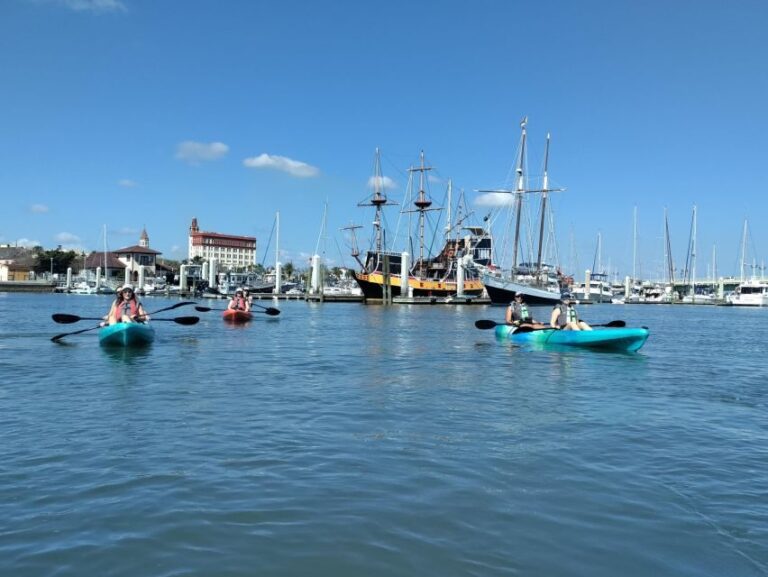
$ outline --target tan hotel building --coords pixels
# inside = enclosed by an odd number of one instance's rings
[[[228,268],[236,269],[254,266],[256,257],[256,237],[239,236],[210,232],[200,231],[197,220],[193,217],[189,232],[188,258],[191,260],[199,256],[205,261],[216,260],[220,268]]]

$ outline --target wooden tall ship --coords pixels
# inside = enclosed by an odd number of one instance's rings
[[[432,203],[425,190],[425,175],[432,168],[425,165],[423,151],[420,157],[420,166],[409,168],[409,197],[416,196],[411,212],[418,215],[417,247],[412,245],[410,251],[395,251],[387,248],[386,230],[382,223],[384,206],[395,204],[386,197],[383,187],[379,154],[377,149],[374,173],[374,194],[366,201],[357,206],[375,208],[374,229],[374,247],[367,251],[363,261],[355,244],[352,254],[362,268],[353,274],[366,300],[386,300],[392,297],[440,297],[444,298],[458,296],[479,297],[484,293],[484,288],[477,265],[488,266],[491,262],[492,239],[483,227],[458,227],[450,223],[446,228],[446,238],[441,250],[434,256],[429,255],[424,242],[427,212],[441,209],[432,207]],[[412,191],[415,173],[418,175],[418,193],[413,196]]]

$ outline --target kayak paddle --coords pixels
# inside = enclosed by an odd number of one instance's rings
[[[256,310],[252,310],[249,312],[258,313],[264,313],[271,316],[277,316],[282,312],[278,309],[273,307],[264,307],[255,303],[250,306],[257,306],[265,310],[262,311]],[[219,309],[201,306],[196,306],[195,309],[196,311],[203,312],[215,311],[222,312],[228,309]]]
[[[153,319],[153,321],[161,321],[172,322],[183,325],[193,325],[198,323],[200,319],[196,316],[183,316],[185,317],[167,318]],[[80,317],[73,315],[58,314],[53,316],[55,321],[61,323],[71,323],[80,320],[101,320],[96,318]],[[51,338],[51,341],[56,342],[67,336],[79,334],[98,329],[105,326],[103,319],[101,324],[92,327],[76,331],[59,334]]]
[[[92,317],[81,317],[76,315],[64,314],[55,314],[51,316],[55,322],[62,324],[69,324],[83,320],[103,320],[102,318]],[[199,321],[199,317],[193,316],[185,316],[187,317],[165,318],[151,319],[154,321],[170,321],[179,324],[188,325],[195,324]]]
[[[504,326],[508,323],[499,323],[493,320],[481,319],[475,322],[476,328],[483,330],[495,328],[495,327],[500,325]],[[615,320],[604,324],[600,324],[590,325],[593,327],[604,327],[617,328],[626,326],[626,322],[622,320]],[[516,328],[516,332],[528,332],[538,330],[544,330],[552,327],[546,327],[541,329],[537,329],[529,326],[525,326]]]
[[[615,320],[604,324],[599,324],[589,325],[592,327],[597,327],[620,328],[626,326],[626,322],[622,320]],[[542,328],[536,328],[528,326],[522,326],[517,328],[514,332],[517,333],[523,333],[547,329],[556,330],[549,326]]]

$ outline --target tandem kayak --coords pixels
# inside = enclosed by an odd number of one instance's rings
[[[498,324],[495,329],[495,333],[498,338],[506,338],[513,342],[523,344],[552,345],[632,352],[639,350],[647,340],[649,333],[648,328],[595,328],[591,331],[576,331],[549,329],[533,330],[525,332],[518,332],[514,326]]]
[[[246,323],[252,319],[252,313],[248,311],[237,310],[233,309],[228,309],[223,312],[223,320],[227,322],[238,324]]]
[[[147,323],[117,323],[112,325],[106,326],[99,330],[99,337],[100,345],[105,346],[113,346],[134,347],[147,345],[153,341],[155,333],[154,328]]]

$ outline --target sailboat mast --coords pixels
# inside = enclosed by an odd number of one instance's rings
[[[513,274],[517,268],[522,206],[522,200],[525,189],[523,166],[524,167],[525,152],[527,116],[521,121],[521,141],[516,171],[517,181],[515,193],[515,210],[516,216],[515,231],[513,249],[513,257],[512,268]]]
[[[635,206],[633,210],[633,257],[632,276],[633,284],[637,279],[636,273],[637,251],[637,206]]]
[[[537,277],[541,276],[542,262],[542,255],[544,240],[545,219],[547,204],[547,196],[549,187],[548,174],[548,161],[550,142],[550,134],[547,132],[543,173],[542,188],[540,225],[537,261]]]
[[[104,228],[104,254],[103,252],[104,260],[104,265],[105,271],[104,275],[105,281],[105,286],[109,286],[108,282],[109,278],[108,267],[107,242],[107,229],[105,223]]]
[[[358,207],[364,207],[373,206],[375,210],[375,214],[373,222],[374,232],[374,237],[375,261],[362,265],[364,269],[368,266],[375,268],[377,263],[382,258],[382,254],[386,249],[387,241],[386,236],[386,232],[383,226],[383,206],[397,204],[388,200],[384,192],[385,186],[385,182],[382,174],[380,156],[380,150],[377,146],[375,150],[375,155],[373,173],[368,185],[370,187],[372,181],[374,192],[372,196],[367,198],[365,202],[358,203]],[[355,239],[355,246],[353,249],[353,256],[360,262],[358,258],[359,252],[357,249]],[[354,236],[354,229],[360,227],[349,227]]]
[[[741,282],[744,282],[745,278],[744,272],[745,266],[746,253],[747,231],[747,219],[745,219],[744,224],[743,230],[741,262],[740,265],[740,278]]]
[[[380,160],[380,150],[376,147],[375,154],[374,177],[374,195],[371,201],[375,208],[375,217],[374,221],[375,235],[375,244],[377,254],[381,254],[383,247],[383,238],[381,221],[382,213],[382,207],[386,204],[387,200],[381,190],[383,177],[382,176]]]
[[[598,232],[597,243],[597,253],[598,257],[597,264],[598,272],[602,274],[604,272],[602,268],[602,247],[601,234],[602,233]]]
[[[276,214],[276,239],[275,258],[276,268],[279,263],[279,226],[280,228],[279,210]]]
[[[425,221],[425,213],[432,203],[426,196],[424,180],[426,171],[431,170],[431,167],[426,167],[424,161],[424,154],[421,150],[420,159],[420,167],[409,170],[419,172],[419,190],[417,199],[414,203],[419,213],[419,269],[424,270],[425,266],[424,261],[424,243]]]
[[[451,214],[452,194],[452,179],[448,180],[447,196],[447,200],[446,223],[445,228],[446,238],[450,238],[450,234],[452,229],[452,224],[451,220],[452,216]]]
[[[697,229],[696,231],[697,223],[697,208],[695,204],[693,207],[692,226],[691,253],[692,266],[691,277],[691,295],[695,300],[695,289],[696,267],[696,239]]]

